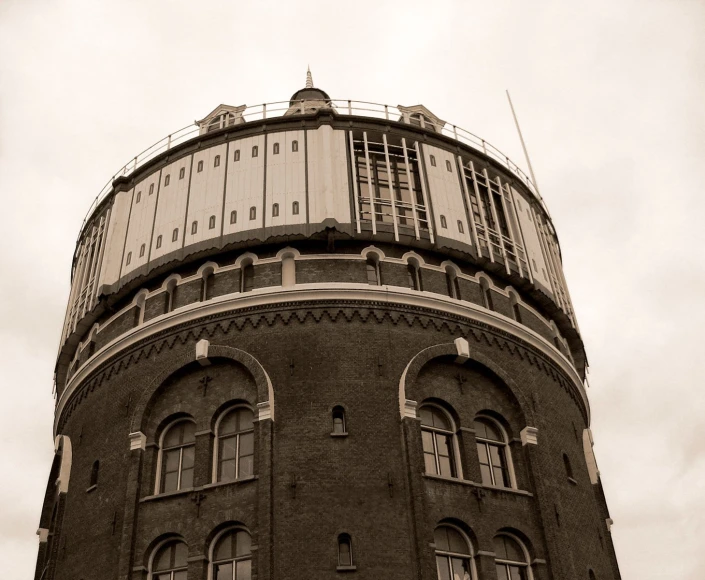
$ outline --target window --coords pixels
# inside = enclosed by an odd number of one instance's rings
[[[298,215],[299,213],[299,203],[298,201],[294,201],[292,204],[292,214],[294,215]]]
[[[340,534],[338,537],[338,568],[349,568],[353,567],[353,558],[351,537],[347,534]]]
[[[448,172],[452,172],[452,168],[451,163],[449,160],[446,160],[446,168]]]
[[[449,297],[460,300],[461,298],[459,282],[457,275],[452,269],[446,270],[446,280],[448,292]]]
[[[253,414],[252,410],[246,407],[236,407],[225,414],[219,422],[217,429],[217,456],[216,481],[232,481],[253,476],[254,458],[254,435]]]
[[[589,569],[589,580],[596,580],[596,577],[592,569]]]
[[[502,534],[494,537],[494,547],[497,579],[502,580],[528,580],[528,565],[526,552],[515,539],[507,535]]]
[[[165,176],[164,182],[164,186],[168,186],[170,183],[170,176],[169,174]]]
[[[185,169],[183,166],[179,171],[179,179],[183,179],[185,176]]]
[[[193,484],[195,448],[195,422],[188,420],[180,420],[169,426],[162,437],[159,461],[161,467],[159,492],[163,493],[192,488]]]
[[[513,315],[516,321],[521,324],[522,323],[522,319],[520,307],[517,301],[515,299],[512,303],[512,305]]]
[[[565,452],[563,455],[563,459],[565,471],[568,478],[574,481],[575,481],[571,464],[568,456]]]
[[[142,244],[140,247],[139,256],[140,258],[144,256],[145,252],[145,244]]]
[[[254,268],[252,263],[242,266],[241,292],[247,292],[253,290],[254,284]]]
[[[97,485],[98,483],[99,471],[100,467],[100,463],[97,459],[93,464],[91,470],[89,482],[89,488]]]
[[[468,540],[457,528],[447,525],[443,525],[436,528],[434,536],[436,563],[438,580],[471,580],[473,576],[471,565],[472,555]]]
[[[132,252],[128,252],[128,254],[126,260],[126,266],[129,265],[130,265],[131,260]]]
[[[505,437],[499,425],[492,420],[484,417],[475,418],[474,426],[479,460],[483,484],[502,487],[511,487],[507,458],[508,449]]]
[[[292,152],[298,152],[299,149],[298,142],[297,140],[293,140],[292,143]]]
[[[368,258],[366,263],[367,279],[369,285],[381,285],[381,278],[380,265],[378,260],[374,258]]]
[[[214,159],[214,167],[219,167],[220,165],[220,155],[216,155]]]
[[[178,235],[179,231],[178,228],[175,228],[172,233],[172,242],[176,242],[178,239]]]
[[[279,205],[278,203],[274,203],[272,207],[272,217],[278,217],[279,215]]]
[[[214,229],[216,225],[216,219],[215,215],[211,215],[209,219],[209,229]]]
[[[188,550],[187,546],[184,542],[177,540],[173,540],[162,545],[156,553],[152,561],[150,578],[153,580],[186,580],[187,576],[187,564]]]
[[[210,577],[214,580],[250,580],[252,563],[251,540],[249,533],[241,529],[233,529],[226,532],[218,538],[214,546],[212,557],[212,573]]]
[[[237,221],[237,212],[236,210],[232,210],[230,216],[230,224],[235,224]]]
[[[154,191],[154,184],[152,183],[149,188],[149,195],[152,195]]]
[[[445,216],[444,215],[440,215],[440,223],[442,228],[446,229],[447,227],[447,221]]]
[[[431,166],[436,167],[436,160],[434,155],[430,155],[430,162]]]
[[[252,206],[249,211],[249,219],[252,220],[256,219],[256,207],[254,206]]]
[[[460,220],[457,221],[458,229],[459,233],[464,234],[464,229],[463,222]]]
[[[491,291],[489,284],[485,278],[481,278],[480,283],[482,294],[483,302],[483,306],[489,310],[493,310],[493,302],[492,298]]]
[[[203,170],[203,162],[202,160],[198,162],[197,167],[197,172],[202,172]]]
[[[273,154],[275,155],[279,154],[279,144],[278,142],[273,144]]]
[[[198,223],[199,222],[195,221],[193,223],[192,221],[191,231],[191,235],[195,235],[197,233],[198,227]]]
[[[256,145],[252,147],[252,157],[258,157],[258,145],[257,147]]]
[[[141,192],[140,190],[137,194],[135,204],[136,204],[140,203],[141,197]]]
[[[156,249],[157,249],[161,248],[162,242],[162,235],[158,235],[156,242]]]
[[[409,288],[413,290],[422,290],[420,269],[415,263],[409,262],[407,266],[407,271]]]
[[[439,407],[427,405],[420,408],[419,413],[421,420],[422,446],[424,455],[425,473],[449,477],[457,477],[454,455],[455,443],[455,436],[450,419]]]
[[[234,161],[236,162],[240,161],[240,150],[238,149],[234,151]]]
[[[333,427],[332,434],[335,435],[341,435],[346,434],[345,415],[344,409],[340,406],[333,407],[332,414]]]

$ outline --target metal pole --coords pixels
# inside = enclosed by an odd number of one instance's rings
[[[539,188],[537,182],[528,153],[523,137],[516,114],[513,106],[511,98],[508,89],[506,92],[508,99],[515,123],[519,136],[523,150],[527,163],[531,176],[533,184],[538,194]]]

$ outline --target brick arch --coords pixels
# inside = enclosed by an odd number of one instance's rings
[[[274,396],[273,387],[269,376],[259,361],[252,355],[242,350],[232,347],[221,345],[208,345],[208,358],[223,358],[237,362],[250,372],[255,382],[257,393],[257,407],[259,411],[259,419],[269,419],[274,420]],[[142,432],[142,424],[147,406],[163,383],[174,373],[185,366],[197,360],[195,348],[190,353],[175,355],[166,360],[161,370],[148,382],[141,395],[133,413],[130,425],[130,433]]]
[[[457,364],[463,364],[471,360],[484,366],[498,377],[507,387],[518,402],[528,424],[533,424],[533,415],[532,408],[523,393],[507,371],[494,360],[473,348],[467,340],[461,337],[450,343],[444,343],[427,347],[416,354],[408,363],[401,376],[399,384],[399,408],[401,417],[416,417],[416,402],[406,399],[406,386],[416,380],[423,367],[433,359],[446,356],[455,356]]]

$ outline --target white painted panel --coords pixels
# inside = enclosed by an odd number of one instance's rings
[[[230,142],[225,204],[225,215],[224,234],[228,234],[261,227],[262,221],[262,209],[264,186],[264,136],[254,136]],[[251,207],[256,207],[256,216],[254,220],[250,220],[249,211]],[[234,210],[237,214],[237,219],[235,223],[231,223],[231,215]],[[257,157],[252,157],[253,147],[257,147]],[[234,160],[236,151],[240,152],[239,161]]]
[[[187,203],[189,178],[191,167],[191,156],[187,156],[165,167],[162,171],[161,185],[152,241],[151,260],[181,248]],[[174,230],[178,230],[176,240],[173,239]],[[157,248],[159,237],[161,235],[161,247]],[[184,173],[183,177],[179,178],[182,168]],[[167,176],[169,176],[169,185],[166,185]]]
[[[541,247],[536,226],[530,211],[530,205],[527,199],[514,188],[510,187],[513,196],[516,203],[517,215],[524,239],[528,259],[532,272],[533,277],[547,289],[551,290],[552,286],[548,277],[548,272]]]
[[[457,171],[454,155],[442,149],[424,145],[423,150],[428,178],[430,199],[434,215],[434,227],[437,235],[472,245],[471,231],[468,222],[463,199],[463,191]],[[441,224],[441,215],[446,217],[447,227],[443,228]],[[431,156],[435,157],[435,167],[431,163]],[[462,224],[463,233],[460,233],[459,220]],[[447,162],[449,162],[452,171],[448,171]]]
[[[291,131],[269,134],[268,140],[265,222],[266,227],[305,223],[305,206],[306,202],[304,132],[300,131]],[[293,202],[299,202],[299,212],[297,216],[293,214]],[[273,213],[274,203],[279,204],[279,214],[276,218]],[[298,151],[292,151],[292,144],[295,140],[298,144]],[[274,154],[274,144],[279,143],[279,154]]]
[[[221,232],[221,221],[226,161],[226,143],[194,153],[186,228],[185,247],[190,245],[208,239],[219,237]],[[192,234],[193,222],[197,222],[196,234]],[[211,216],[215,216],[213,227],[210,227],[209,223]],[[219,157],[219,165],[215,167],[216,157]],[[197,171],[202,161],[202,171]]]
[[[135,191],[132,201],[132,208],[129,223],[122,272],[122,276],[147,263],[149,252],[150,241],[158,192],[160,171],[157,171],[135,185]],[[145,248],[143,256],[140,258],[140,249],[144,243]],[[127,264],[127,257],[131,253],[130,265]]]
[[[99,287],[104,284],[108,285],[113,284],[119,280],[122,256],[128,224],[128,220],[134,189],[123,191],[116,194],[111,211],[102,264],[100,272]]]
[[[319,223],[328,218],[334,218],[340,223],[352,223],[345,139],[345,131],[334,131],[330,126],[325,125],[315,130],[307,131],[308,147],[309,203],[310,213],[310,223]]]

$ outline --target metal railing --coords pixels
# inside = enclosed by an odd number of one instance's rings
[[[202,127],[194,123],[173,132],[136,155],[115,172],[111,178],[100,191],[91,205],[82,223],[79,234],[79,239],[87,222],[96,208],[111,191],[113,182],[117,177],[130,175],[138,168],[164,152],[199,135]],[[498,162],[522,181],[536,197],[544,209],[548,213],[536,188],[527,174],[523,171],[501,151],[482,138],[466,130],[454,125],[445,124],[441,128],[433,124],[432,129],[441,134],[469,146]],[[331,107],[338,115],[353,115],[393,121],[404,121],[404,113],[395,106],[362,101],[332,99],[326,100],[297,101],[292,107],[301,111],[311,108]],[[292,108],[289,100],[246,107],[242,114],[242,120],[237,119],[235,124],[240,124],[283,116]]]

